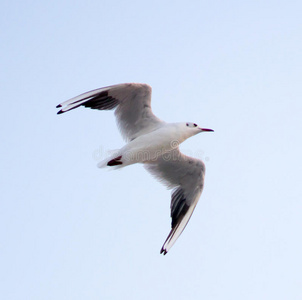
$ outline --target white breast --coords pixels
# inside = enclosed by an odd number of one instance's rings
[[[124,159],[125,165],[141,162],[154,161],[160,156],[178,147],[179,143],[176,132],[173,128],[173,126],[165,126],[145,135],[140,136],[126,145],[121,149],[121,153]]]

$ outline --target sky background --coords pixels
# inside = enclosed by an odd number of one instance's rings
[[[0,299],[57,299],[182,299],[233,300],[302,299],[302,245],[301,236],[302,188],[301,179],[302,127],[301,114],[302,42],[301,1],[82,1],[1,1],[0,83],[2,111],[0,121],[1,138],[0,277]],[[82,108],[57,116],[55,105],[72,97],[95,88],[126,82],[143,82],[153,86],[152,107],[157,116],[168,122],[190,121],[216,131],[192,137],[180,146],[183,152],[204,160],[207,168],[203,194],[187,227],[166,257],[158,253],[170,229],[170,192],[147,173],[141,165],[134,165],[119,171],[110,172],[96,167],[97,162],[110,150],[122,147],[124,143],[118,131],[112,112],[100,112]]]

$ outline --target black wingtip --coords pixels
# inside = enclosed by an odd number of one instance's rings
[[[55,107],[58,108],[62,107],[62,105],[60,104]]]
[[[57,114],[61,114],[65,112],[61,110],[58,112],[57,113]]]
[[[160,252],[160,254],[166,255],[167,253],[166,249],[162,248]]]

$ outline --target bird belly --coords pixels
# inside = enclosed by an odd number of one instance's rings
[[[147,162],[154,161],[160,156],[168,152],[177,147],[178,147],[178,143],[172,139],[170,134],[163,130],[157,130],[155,131],[139,137],[132,141],[123,148],[122,149],[123,162],[127,165],[137,163],[142,163]]]

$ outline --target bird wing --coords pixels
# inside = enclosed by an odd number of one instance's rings
[[[160,181],[164,183],[169,188],[173,188],[171,196],[171,206],[170,204],[172,222],[171,226],[172,228],[166,240],[161,249],[161,253],[166,254],[175,242],[185,228],[193,212],[200,197],[204,183],[205,166],[202,161],[185,155],[180,152],[178,148],[161,156],[154,162],[144,164],[145,168]]]
[[[118,126],[124,139],[128,141],[132,140],[141,135],[152,131],[158,128],[164,124],[164,122],[157,118],[153,113],[151,107],[151,96],[152,90],[150,86],[146,84],[132,83],[125,83],[101,88],[87,92],[64,102],[58,105],[57,108],[62,107],[62,109],[57,113],[60,114],[76,108],[80,106],[101,110],[110,110],[115,109],[115,115],[117,119]]]

